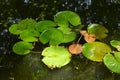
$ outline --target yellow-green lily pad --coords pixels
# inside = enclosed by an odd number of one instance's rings
[[[63,66],[67,65],[69,63],[71,59],[71,55],[67,49],[63,47],[57,46],[52,46],[45,48],[42,53],[42,56],[44,56],[42,60],[44,63],[45,64],[50,68],[52,69],[55,68],[61,68]]]
[[[109,54],[106,54],[103,60],[104,60],[104,63],[106,65],[108,69],[110,69],[112,72],[115,72],[115,73],[120,73],[120,52],[115,52],[114,55],[111,54],[109,53]],[[114,56],[115,55],[115,56]]]
[[[107,52],[108,53],[111,52],[111,48],[106,44],[101,42],[93,42],[89,43],[85,43],[82,48],[82,52],[85,57],[93,61],[102,62],[103,58]]]

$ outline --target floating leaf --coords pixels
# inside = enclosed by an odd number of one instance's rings
[[[11,33],[15,35],[17,35],[21,33],[21,31],[18,27],[18,24],[14,24],[10,26],[9,31]]]
[[[78,44],[74,44],[70,45],[68,49],[71,54],[80,54],[82,51],[82,45]]]
[[[118,51],[120,51],[120,41],[116,40],[112,40],[111,42],[110,40],[110,44],[114,47],[117,48]]]
[[[30,18],[31,19],[26,18],[28,19],[20,20],[22,21],[18,22],[18,28],[21,30],[31,29],[35,29],[35,26],[37,22],[34,20]]]
[[[31,43],[23,42],[25,41],[22,41],[15,43],[13,47],[13,51],[17,54],[20,55],[24,55],[29,54],[31,49],[33,49],[33,45]]]
[[[47,20],[43,20],[45,21],[41,21],[36,24],[36,30],[40,32],[41,32],[49,28],[52,28],[56,26],[56,25],[53,21]]]
[[[115,56],[114,56],[111,54],[110,53],[105,55],[104,59],[102,60],[104,60],[104,64],[113,72],[120,73],[120,52],[116,52],[115,54],[114,52]]]
[[[107,45],[105,43],[99,42],[93,42],[89,43],[85,43],[82,48],[82,52],[85,57],[93,61],[101,62],[106,53],[107,53],[111,52],[111,48]]]
[[[34,42],[38,40],[37,37],[39,37],[40,34],[38,34],[40,33],[35,30],[26,30],[22,31],[22,33],[20,34],[20,38],[24,41],[29,42]]]
[[[78,15],[75,13],[71,11],[60,11],[62,12],[58,12],[54,17],[54,21],[58,24],[58,26],[64,27],[68,27],[69,23],[70,23],[74,26],[80,25],[81,23],[81,21],[79,15]]]
[[[49,28],[51,29],[48,29],[42,32],[39,38],[42,43],[45,44],[49,42],[50,45],[60,45],[58,44],[62,43],[62,41],[64,37],[63,36],[63,32],[59,30],[54,28]]]
[[[84,37],[85,41],[88,42],[94,42],[95,40],[95,35],[93,34],[85,34]]]
[[[73,41],[76,37],[76,33],[74,32],[70,32],[62,34],[64,35],[64,37],[62,41],[62,43],[65,43]]]
[[[55,68],[59,68],[66,65],[70,62],[71,58],[70,60],[71,56],[71,55],[66,48],[58,46],[50,46],[52,47],[48,47],[43,50],[42,55],[44,56],[42,60],[48,67],[52,69]]]
[[[95,38],[100,40],[106,38],[107,36],[107,34],[105,34],[109,32],[108,31],[104,26],[97,24],[92,24],[88,25],[88,28],[87,29],[89,34],[95,34]]]

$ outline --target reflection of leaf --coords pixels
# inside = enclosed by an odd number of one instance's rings
[[[53,21],[47,20],[43,20],[45,21],[41,21],[36,24],[36,30],[41,32],[49,28],[52,28],[56,26],[56,25]]]
[[[100,40],[106,38],[107,36],[107,34],[105,34],[109,32],[108,31],[104,26],[97,24],[92,24],[88,25],[88,28],[87,29],[89,34],[95,34],[95,38]]]
[[[58,26],[64,27],[68,27],[69,23],[70,23],[74,26],[76,26],[80,24],[81,24],[80,18],[79,15],[78,15],[75,13],[71,11],[60,11],[62,12],[58,12],[54,17],[54,21],[58,24]]]
[[[111,40],[113,41],[110,41],[110,43],[113,47],[117,48],[118,51],[120,51],[120,41],[115,40]]]
[[[104,64],[112,71],[118,73],[120,73],[120,52],[116,52],[115,54],[114,52],[115,56],[114,56],[111,54],[110,53],[105,55],[104,59],[102,60],[104,60]]]
[[[62,42],[63,38],[63,32],[59,30],[54,28],[49,28],[51,29],[48,29],[42,32],[39,38],[42,43],[45,44],[49,42],[50,45],[58,45]]]
[[[70,54],[66,48],[58,46],[50,46],[52,47],[48,47],[43,50],[42,55],[44,56],[42,60],[48,67],[52,69],[53,68],[54,68],[58,67],[59,68],[69,63],[70,61],[71,54]]]
[[[39,37],[40,34],[38,34],[40,33],[35,30],[25,30],[21,32],[23,33],[20,34],[20,38],[24,41],[29,42],[33,42],[37,41],[37,38],[35,37]]]
[[[13,51],[17,54],[20,55],[25,55],[30,53],[30,51],[33,47],[34,46],[30,43],[25,42],[21,41],[16,43],[15,43],[13,47]]]
[[[111,52],[111,50],[109,46],[101,42],[93,42],[89,43],[85,43],[82,48],[82,52],[84,56],[91,60],[101,62],[105,54]]]

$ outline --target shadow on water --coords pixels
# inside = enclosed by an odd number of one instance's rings
[[[66,10],[70,10],[75,12],[79,14],[81,18],[82,22],[85,26],[89,24],[90,23],[98,23],[104,25],[109,31],[108,38],[104,40],[106,41],[104,42],[109,43],[109,41],[113,39],[120,40],[119,34],[120,28],[120,5],[118,1],[119,0],[51,0],[53,1],[47,0],[0,0],[0,80],[118,80],[120,79],[120,75],[111,72],[105,67],[103,63],[98,63],[90,61],[85,58],[81,55],[75,55],[72,57],[72,61],[67,65],[59,69],[56,69],[52,70],[48,68],[41,62],[42,56],[39,55],[41,54],[31,54],[24,56],[19,56],[13,53],[12,48],[13,44],[20,40],[15,36],[10,34],[8,30],[9,26],[14,23],[16,23],[22,19],[28,18],[32,18],[38,21],[40,20],[49,19],[53,20],[53,15],[60,11]],[[35,49],[39,49],[42,47],[38,47]]]

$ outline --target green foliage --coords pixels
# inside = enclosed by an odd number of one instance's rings
[[[54,20],[57,24],[58,26],[63,27],[68,27],[69,25],[69,23],[73,25],[74,26],[80,25],[81,23],[81,21],[79,15],[78,15],[75,13],[71,11],[60,11],[62,12],[58,12],[54,17]]]
[[[100,40],[106,38],[107,36],[106,32],[107,34],[108,32],[108,30],[103,26],[99,24],[92,24],[88,25],[88,28],[87,29],[89,34],[95,34],[95,38]]]
[[[58,44],[62,43],[63,37],[63,32],[55,28],[51,28],[49,29],[48,29],[42,32],[39,39],[40,39],[40,41],[44,44],[46,44],[48,41],[50,45],[60,45]]]
[[[104,63],[112,72],[120,73],[120,52],[116,52],[116,53],[114,53],[114,55],[111,54],[110,53],[105,55],[105,57],[103,59],[104,60]],[[116,55],[114,56],[114,55]]]
[[[49,68],[54,68],[58,67],[59,68],[69,63],[71,59],[70,60],[71,56],[71,55],[66,48],[58,46],[51,46],[46,48],[45,48],[42,53],[43,57],[44,56],[42,60]]]
[[[47,20],[43,20],[45,21],[41,21],[36,24],[36,30],[40,32],[41,32],[49,28],[52,28],[56,26],[56,23],[52,22],[54,21]]]
[[[107,54],[105,53],[107,53],[111,52],[111,48],[106,44],[101,42],[92,42],[90,43],[86,43],[83,45],[82,52],[84,56],[93,61],[102,62],[103,57]]]
[[[27,42],[21,41],[16,43],[15,43],[13,47],[13,50],[16,54],[21,55],[25,55],[30,53],[31,49],[33,49],[34,48],[32,44]]]
[[[29,18],[22,20],[16,24],[11,25],[9,29],[10,33],[15,34],[13,35],[18,35],[19,39],[23,40],[22,41],[15,43],[13,47],[13,51],[17,54],[20,55],[24,55],[29,54],[34,47],[35,46],[35,42],[39,42],[38,41],[43,44],[45,44],[49,43],[49,45],[50,47],[45,48],[42,52],[43,60],[42,58],[43,63],[47,65],[50,68],[59,68],[69,63],[71,59],[70,60],[71,56],[70,51],[68,51],[68,49],[77,50],[77,47],[75,46],[71,47],[73,48],[60,47],[61,42],[63,47],[65,45],[62,43],[68,43],[75,40],[77,36],[77,32],[78,34],[80,31],[81,36],[78,40],[76,44],[77,45],[79,45],[80,38],[81,40],[83,35],[84,37],[84,39],[87,40],[88,43],[83,44],[80,49],[85,57],[93,61],[102,62],[112,71],[118,73],[120,73],[120,52],[115,52],[110,50],[112,49],[106,44],[98,41],[95,41],[96,39],[99,40],[103,39],[107,37],[108,30],[103,26],[99,24],[92,24],[88,25],[87,30],[79,31],[82,29],[81,24],[81,20],[78,14],[75,13],[71,11],[60,11],[62,12],[58,12],[54,17],[54,21],[48,20],[41,21],[37,22],[34,20],[30,18],[31,19],[27,19]],[[120,41],[114,40],[113,40],[109,43],[114,47],[119,51],[120,51]],[[110,54],[113,52],[114,55]]]
[[[116,40],[112,40],[111,42],[110,40],[110,44],[114,47],[119,51],[120,51],[120,41]]]

